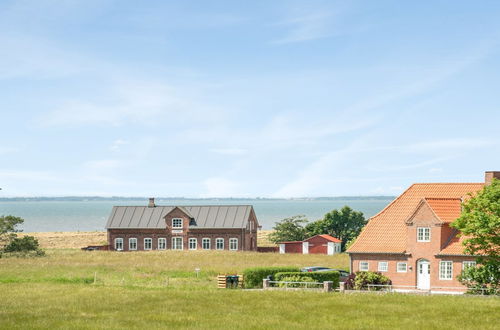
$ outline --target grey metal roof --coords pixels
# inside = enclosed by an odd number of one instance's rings
[[[246,228],[248,220],[253,210],[252,205],[212,205],[194,206],[190,205],[188,206],[157,206],[153,207],[141,206],[114,206],[106,224],[106,229],[125,229],[129,228],[142,229],[150,229],[165,228],[166,226],[164,219],[165,216],[176,207],[180,209],[195,220],[190,226],[190,228]]]

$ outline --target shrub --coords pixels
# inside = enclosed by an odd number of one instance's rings
[[[339,272],[335,271],[327,271],[323,272],[284,272],[276,273],[273,280],[280,281],[286,281],[285,278],[290,277],[298,277],[311,279],[311,282],[317,282],[332,281],[334,287],[338,287],[339,283]]]
[[[350,289],[359,290],[367,290],[369,284],[376,285],[390,285],[392,284],[391,280],[387,277],[378,272],[364,271],[359,271],[354,274],[351,274],[346,282],[346,288]],[[371,287],[370,290],[382,290],[384,287]]]
[[[38,250],[39,246],[38,240],[35,237],[31,236],[25,236],[21,238],[16,237],[5,247],[4,251],[7,252],[21,252],[34,251]]]
[[[294,274],[296,275],[292,275],[284,276],[280,277],[279,281],[286,282],[304,282],[308,283],[317,282],[308,276],[303,276],[304,272],[300,273],[293,272],[295,273],[277,273],[275,276],[277,281],[278,274]],[[298,283],[279,283],[278,286],[282,288],[297,288],[308,287],[306,284]]]
[[[476,267],[471,267],[467,268],[458,276],[458,280],[468,288],[468,293],[473,294],[489,295],[494,294],[500,294],[500,269],[497,268],[490,264],[480,265]]]
[[[298,272],[300,268],[296,267],[282,266],[284,267],[261,267],[249,268],[243,271],[244,278],[244,282],[245,288],[257,288],[262,287],[262,281],[270,275],[273,280],[273,276],[277,273],[282,272]]]

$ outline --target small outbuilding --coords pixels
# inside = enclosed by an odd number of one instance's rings
[[[282,242],[278,243],[279,245],[279,254],[291,253],[314,254],[322,254],[333,255],[341,252],[341,241],[338,239],[329,235],[324,234],[322,235],[317,235],[309,238],[303,241],[298,241]]]

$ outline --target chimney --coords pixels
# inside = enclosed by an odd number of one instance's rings
[[[149,198],[149,202],[148,207],[152,208],[156,207],[155,206],[154,198]]]
[[[495,178],[499,180],[500,180],[500,171],[486,171],[485,174],[485,184],[488,185],[492,183],[494,177]]]

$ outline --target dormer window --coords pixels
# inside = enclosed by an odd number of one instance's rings
[[[183,220],[180,218],[173,218],[172,221],[172,228],[177,229],[182,229],[183,227]]]
[[[417,230],[417,242],[430,242],[430,228],[428,227],[418,227]]]

